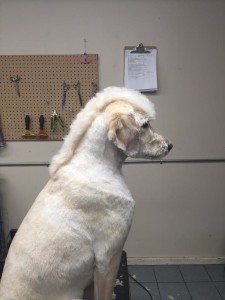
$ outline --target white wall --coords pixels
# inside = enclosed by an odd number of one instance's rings
[[[157,108],[158,118],[154,125],[158,130],[166,135],[174,144],[174,148],[168,158],[207,158],[224,157],[225,141],[225,124],[224,120],[225,104],[225,0],[157,0],[122,0],[84,0],[0,0],[0,54],[75,54],[83,52],[83,38],[87,39],[87,53],[99,53],[100,71],[100,88],[112,85],[123,85],[123,46],[136,45],[141,41],[146,45],[154,45],[158,47],[159,53],[158,58],[159,92],[151,97]],[[132,229],[126,245],[129,257],[217,258],[225,255],[225,189],[224,182],[225,168],[224,164],[205,164],[151,165],[125,166],[124,171],[126,179],[137,201],[135,216]],[[47,168],[0,168],[0,183],[3,196],[7,228],[17,227],[48,178]],[[9,142],[7,149],[0,153],[0,162],[48,161],[61,144],[54,142]]]

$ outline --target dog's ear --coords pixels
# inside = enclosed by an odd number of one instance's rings
[[[116,146],[120,149],[124,151],[126,151],[128,147],[130,142],[134,139],[138,132],[136,124],[132,115],[115,115],[111,120],[109,124],[108,138],[113,141]]]

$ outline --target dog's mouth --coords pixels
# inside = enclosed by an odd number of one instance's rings
[[[170,151],[168,148],[164,147],[163,147],[157,151],[153,154],[154,153],[144,153],[143,157],[146,159],[148,159],[155,160],[160,159],[166,156],[167,156]]]
[[[166,152],[159,155],[148,157],[152,160],[156,160],[164,158],[166,156],[168,156],[166,155],[170,152],[168,151],[166,151]]]

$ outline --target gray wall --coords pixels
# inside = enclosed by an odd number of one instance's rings
[[[129,45],[135,45],[142,41],[145,45],[155,45],[159,49],[158,61],[159,93],[150,97],[157,109],[157,119],[153,125],[173,142],[174,148],[168,158],[207,158],[224,157],[225,141],[225,124],[224,120],[225,102],[225,1],[189,0],[143,0],[137,1],[129,0],[94,0],[90,1],[29,0],[0,0],[0,54],[75,54],[83,52],[83,38],[87,39],[87,52],[99,54],[100,68],[100,88],[112,85],[123,85],[123,47]],[[137,202],[133,226],[126,245],[129,257],[148,259],[149,262],[157,259],[166,262],[178,259],[185,261],[206,259],[210,260],[225,256],[225,187],[224,182],[225,168],[224,164],[200,164],[158,165],[144,164],[139,166],[129,165],[124,167],[125,177]],[[18,226],[37,195],[48,179],[48,168],[0,168],[0,186],[4,199],[4,206],[6,229]],[[10,162],[48,161],[60,146],[60,142],[11,142],[0,155],[0,162]]]

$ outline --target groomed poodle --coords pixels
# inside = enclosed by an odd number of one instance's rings
[[[127,157],[140,158],[160,158],[164,156],[171,150],[172,146],[167,139],[156,133],[151,126],[151,122],[155,117],[154,107],[147,97],[136,91],[124,88],[110,87],[100,92],[88,102],[84,109],[75,118],[60,150],[53,158],[50,168],[50,179],[39,195],[23,221],[11,245],[5,264],[0,287],[0,300],[63,300],[82,299],[111,300],[115,281],[120,261],[121,253],[131,225],[135,203],[125,182],[121,170],[122,164]]]

